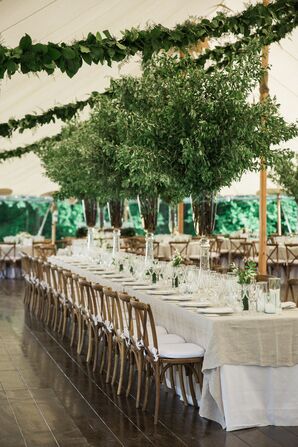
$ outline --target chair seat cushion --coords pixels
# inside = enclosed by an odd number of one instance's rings
[[[180,336],[176,334],[164,334],[162,335],[158,335],[158,345],[169,344],[184,344],[185,342],[185,340]],[[153,345],[153,341],[152,336],[153,335],[149,334],[149,340],[150,350]]]
[[[159,349],[159,354],[160,358],[173,358],[171,359],[178,358],[189,358],[204,357],[204,349],[200,346],[196,344],[190,343],[180,343],[178,344],[160,344]]]

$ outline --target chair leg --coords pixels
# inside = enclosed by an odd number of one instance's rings
[[[93,333],[91,324],[92,323],[88,322],[88,346],[87,357],[86,359],[87,363],[90,363],[92,357],[93,351],[93,338],[92,333]]]
[[[124,343],[122,343],[120,347],[120,367],[119,380],[117,392],[117,395],[120,395],[122,391],[122,388],[124,376],[125,357],[125,353],[126,349]]]
[[[93,369],[92,367],[93,372],[95,372],[97,364],[98,358],[98,351],[99,339],[97,333],[97,327],[95,327],[94,336],[94,346],[93,363]]]
[[[155,405],[154,422],[155,426],[158,422],[158,420],[160,401],[160,376],[159,365],[157,362],[157,366],[156,364],[154,370],[155,380],[155,388],[156,386],[155,395]]]
[[[136,404],[136,408],[138,408],[140,407],[141,389],[142,382],[143,366],[143,356],[141,352],[136,361],[137,369],[137,391]]]
[[[110,378],[112,362],[112,338],[110,334],[109,333],[107,340],[108,344],[107,342],[107,368],[106,379],[106,383],[108,383],[110,382]]]
[[[126,397],[128,397],[129,396],[132,384],[134,369],[134,355],[131,351],[130,353],[129,371],[128,378],[128,382],[126,392]]]
[[[146,374],[145,387],[145,391],[143,405],[143,411],[146,411],[147,406],[148,402],[149,393],[150,383],[150,367],[148,363],[146,366]]]
[[[112,385],[114,385],[116,380],[117,371],[118,367],[118,361],[119,357],[118,348],[116,345],[115,347],[114,364],[112,377],[111,384]]]
[[[188,376],[189,386],[192,399],[193,405],[193,406],[197,408],[198,406],[198,404],[195,393],[193,379],[193,373],[192,366],[191,366],[187,368],[187,372]]]
[[[102,355],[101,353],[100,370],[100,374],[104,373],[103,372],[104,367],[105,363],[107,347],[107,341],[108,340],[104,339],[103,346]]]
[[[179,376],[180,386],[184,403],[185,406],[188,406],[188,403],[185,388],[184,382],[183,373],[182,365],[179,364],[178,366],[178,370]]]

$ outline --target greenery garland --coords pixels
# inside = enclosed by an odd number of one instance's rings
[[[144,60],[148,60],[154,52],[174,48],[184,49],[206,38],[219,37],[224,34],[229,33],[246,38],[253,34],[262,37],[266,37],[268,43],[278,40],[285,35],[285,29],[293,28],[297,22],[298,5],[296,0],[277,0],[267,6],[260,3],[249,7],[240,14],[228,17],[224,13],[219,13],[211,20],[203,19],[198,23],[187,22],[172,29],[157,25],[145,30],[134,29],[123,31],[123,37],[118,40],[107,30],[103,32],[104,37],[99,32],[95,34],[89,33],[87,39],[74,42],[70,45],[63,43],[59,44],[51,43],[46,44],[38,43],[33,45],[31,37],[27,34],[21,38],[19,45],[15,48],[0,47],[0,80],[6,73],[11,76],[19,70],[23,73],[46,71],[50,75],[58,68],[70,77],[75,75],[84,62],[90,65],[94,63],[111,65],[112,61],[118,62],[141,50]],[[274,25],[275,31],[271,32]],[[231,57],[227,53],[226,58]],[[288,26],[292,23],[292,28]]]
[[[47,111],[40,114],[26,114],[22,119],[16,119],[12,118],[6,123],[0,123],[0,136],[5,137],[10,137],[14,131],[18,129],[19,133],[23,133],[25,129],[31,129],[39,125],[50,124],[48,123],[55,122],[57,118],[63,121],[63,122],[71,120],[78,112],[82,110],[88,105],[91,107],[94,107],[100,94],[97,92],[92,92],[90,96],[86,100],[80,101],[73,103],[68,103],[68,104],[51,108]]]
[[[64,136],[62,132],[50,137],[46,137],[41,140],[39,140],[36,142],[25,146],[16,148],[16,149],[0,152],[0,162],[4,161],[11,158],[19,157],[19,158],[28,153],[40,150],[41,147],[47,143],[56,141],[60,141]]]

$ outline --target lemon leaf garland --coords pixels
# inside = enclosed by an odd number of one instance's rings
[[[121,39],[114,38],[108,30],[95,34],[89,33],[86,39],[77,41],[69,45],[63,42],[59,44],[50,42],[46,44],[39,43],[33,44],[32,39],[28,34],[22,37],[17,47],[10,48],[0,45],[0,80],[6,74],[10,77],[19,70],[23,73],[46,71],[50,75],[57,69],[71,77],[77,73],[83,63],[92,64],[106,64],[111,65],[113,61],[119,62],[132,55],[142,51],[144,61],[149,60],[154,52],[176,48],[183,49],[206,38],[217,38],[230,33],[238,38],[256,36],[260,38],[266,37],[267,44],[280,40],[297,25],[298,7],[298,0],[277,0],[266,6],[260,3],[249,7],[241,13],[230,17],[220,12],[211,20],[203,19],[196,23],[188,21],[171,29],[165,27],[159,24],[143,30],[135,28],[124,31]],[[226,60],[231,59],[232,55],[226,48],[224,52]],[[209,52],[210,56],[217,52],[219,46]]]

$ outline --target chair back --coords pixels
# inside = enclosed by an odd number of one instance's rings
[[[0,253],[0,258],[5,261],[14,261],[16,256],[16,243],[9,243],[1,242]]]
[[[170,247],[171,257],[173,257],[177,251],[183,258],[187,257],[187,253],[189,242],[190,241],[171,241],[169,243]]]
[[[106,329],[111,333],[118,335],[123,332],[124,327],[123,323],[123,319],[122,315],[121,308],[118,296],[116,292],[109,288],[104,287],[103,289],[105,309],[106,311],[106,319],[105,321]]]
[[[279,258],[279,248],[278,244],[267,244],[266,248],[267,264],[278,264]]]
[[[158,354],[158,342],[155,323],[152,311],[150,305],[142,302],[131,300],[132,312],[132,316],[135,320],[136,324],[136,333],[135,335],[137,339],[136,345],[140,348],[144,347],[146,354],[154,361],[154,353]]]
[[[295,265],[296,266],[298,266],[298,244],[285,244],[286,250],[286,256],[287,264],[290,268]]]
[[[242,244],[246,242],[246,238],[244,237],[231,237],[229,238],[230,244],[230,252],[234,254],[242,255]]]

